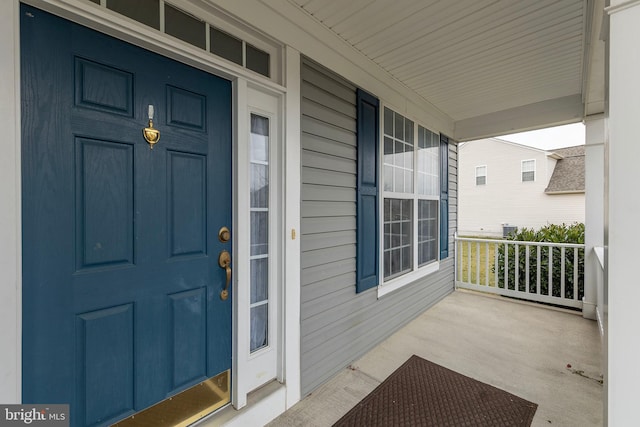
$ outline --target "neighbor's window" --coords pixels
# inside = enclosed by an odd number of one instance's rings
[[[383,197],[384,223],[383,271],[385,280],[397,277],[437,260],[438,248],[438,223],[440,180],[439,173],[439,136],[421,126],[415,126],[413,121],[385,107],[384,112],[384,144]]]
[[[475,169],[475,175],[476,185],[485,185],[486,183],[487,167],[486,165],[482,166],[477,166]]]
[[[535,169],[536,165],[535,160],[523,160],[521,164],[521,168],[522,182],[535,181]]]

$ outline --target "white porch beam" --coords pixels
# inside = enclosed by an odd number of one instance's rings
[[[582,120],[584,108],[581,95],[577,94],[513,108],[466,119],[458,120],[455,124],[454,138],[461,142],[491,137],[560,125],[578,122]]]
[[[605,193],[605,293],[608,297],[608,311],[605,303],[605,318],[607,344],[605,350],[605,388],[607,408],[606,420],[610,426],[640,425],[637,400],[640,387],[640,370],[636,367],[640,356],[640,345],[638,307],[640,300],[640,287],[638,281],[638,243],[640,239],[640,229],[637,222],[640,217],[640,197],[637,186],[640,181],[638,123],[640,116],[640,53],[636,45],[640,37],[640,0],[612,0],[611,5],[607,10],[610,16],[609,37],[609,139],[605,154],[608,158]]]
[[[584,99],[585,109],[585,117],[593,115],[601,114],[605,112],[605,95],[606,91],[605,76],[605,46],[604,37],[606,33],[606,29],[604,15],[605,0],[592,0],[588,6],[590,10],[588,12],[587,31],[584,48],[583,77],[583,82],[582,91]]]

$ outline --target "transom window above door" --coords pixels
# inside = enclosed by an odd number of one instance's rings
[[[246,31],[242,29],[240,24],[234,26],[232,17],[224,16],[212,16],[216,23],[214,24],[205,19],[200,18],[201,14],[197,9],[189,10],[179,8],[166,1],[156,0],[87,0],[176,38],[273,80],[280,81],[279,59],[281,55],[281,47],[272,41],[256,37],[252,31]]]

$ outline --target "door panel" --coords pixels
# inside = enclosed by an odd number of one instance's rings
[[[217,265],[218,252],[233,248],[217,239],[218,228],[231,225],[231,82],[219,78],[69,22],[29,6],[21,6],[23,245],[23,399],[24,403],[71,403],[73,425],[104,425],[149,406],[231,367],[231,299],[221,301],[220,292],[225,286],[225,271]],[[148,124],[148,105],[154,105],[154,127],[160,131],[160,141],[151,150],[141,133]]]
[[[77,316],[78,329],[76,361],[80,361],[80,368],[78,373],[79,399],[85,405],[84,425],[93,425],[131,411],[135,408],[134,401],[134,307],[132,303],[95,311]]]
[[[134,145],[109,141],[75,137],[75,147],[76,229],[76,271],[134,264],[134,185]],[[104,227],[108,222],[110,227]]]

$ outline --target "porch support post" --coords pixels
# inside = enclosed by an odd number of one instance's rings
[[[605,326],[606,330],[605,365],[605,419],[610,426],[631,425],[640,425],[640,414],[638,410],[638,389],[640,382],[640,371],[637,367],[640,360],[640,319],[638,313],[640,298],[638,247],[640,243],[640,140],[638,123],[640,119],[640,52],[636,44],[640,38],[640,0],[613,0],[607,10],[610,16],[609,51],[609,139],[605,149],[607,164],[605,195]]]
[[[598,300],[597,280],[600,267],[594,248],[604,246],[603,232],[604,228],[604,157],[605,123],[604,115],[588,116],[585,121],[586,129],[585,162],[585,241],[583,318],[597,320],[597,305],[602,313],[602,301]]]
[[[21,403],[21,246],[20,149],[20,121],[19,18],[19,0],[0,1],[0,77],[0,128],[3,134],[0,143],[0,334],[0,403]]]
[[[287,91],[285,102],[285,241],[285,294],[284,298],[285,310],[285,323],[284,328],[285,350],[284,360],[285,372],[285,381],[287,385],[286,406],[287,410],[301,399],[301,377],[300,348],[301,344],[300,327],[301,321],[300,317],[301,267],[300,261],[301,209],[301,144],[300,140],[301,132],[301,75],[300,71],[301,59],[299,51],[287,46],[285,50],[285,73]]]

